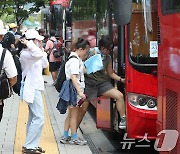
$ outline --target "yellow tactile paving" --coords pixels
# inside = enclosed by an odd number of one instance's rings
[[[42,148],[46,150],[46,154],[59,154],[58,148],[57,145],[53,131],[50,121],[44,95],[42,95],[44,104],[45,118],[45,122],[41,138],[40,145],[38,146],[44,147]],[[26,124],[28,116],[28,108],[26,103],[24,103],[20,102],[19,108],[18,119],[16,131],[16,136],[14,146],[14,154],[22,154],[21,149],[22,151],[22,145],[24,144],[26,132]]]

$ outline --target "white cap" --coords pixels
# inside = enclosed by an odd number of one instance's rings
[[[0,35],[3,35],[7,33],[7,31],[8,30],[4,29],[4,26],[2,20],[0,20]]]
[[[0,29],[0,35],[4,35],[8,32],[7,31],[6,29]]]
[[[34,29],[30,29],[26,31],[25,35],[26,39],[36,39],[41,41],[45,38],[43,36],[39,35],[39,33]]]

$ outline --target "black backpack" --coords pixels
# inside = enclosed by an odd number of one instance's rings
[[[11,97],[12,93],[12,90],[9,82],[9,78],[8,80],[6,73],[5,75],[5,72],[2,73],[2,67],[4,62],[4,58],[6,53],[6,49],[3,49],[3,50],[0,61],[0,99],[5,99]]]
[[[59,44],[61,44],[59,40],[53,41],[54,40],[50,40],[53,42],[53,47],[52,52],[54,57],[57,58],[58,58],[64,55],[65,51],[65,48],[61,47],[63,46]]]
[[[13,55],[13,57],[16,67],[18,75],[17,76],[17,81],[15,85],[13,85],[13,88],[12,86],[14,92],[19,95],[20,95],[20,90],[22,77],[22,73],[21,64],[19,60],[19,56],[16,54],[17,55]]]
[[[77,58],[78,60],[77,56],[73,55],[71,56],[65,61],[61,63],[61,67],[60,67],[58,75],[57,74],[57,79],[55,81],[54,85],[57,91],[60,92],[62,86],[64,81],[66,80],[65,67],[66,62],[70,59],[73,58]]]

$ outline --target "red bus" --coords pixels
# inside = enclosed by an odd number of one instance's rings
[[[158,4],[159,30],[159,35],[158,41],[159,45],[158,64],[158,109],[157,128],[158,133],[162,130],[176,130],[180,133],[180,0],[158,0]],[[180,154],[180,136],[175,148],[171,151],[161,152],[163,154]],[[168,141],[171,142],[173,141]]]
[[[66,8],[69,6],[69,0],[50,0],[50,6],[42,10],[41,15],[42,13],[42,23],[43,27],[46,31],[46,33],[49,33],[51,29],[54,29],[56,32],[56,37],[59,38],[60,36],[60,40],[62,37],[64,41],[65,37],[65,31],[62,30],[64,30],[65,22],[63,22],[65,19]]]
[[[81,0],[74,0],[71,5],[72,13],[72,38],[83,37],[89,39],[89,36],[95,35],[96,44],[103,34],[111,36],[115,44],[115,48],[113,54],[113,66],[116,72],[121,76],[126,78],[126,82],[125,86],[120,83],[114,83],[120,91],[125,94],[127,117],[127,129],[128,137],[138,139],[144,137],[145,133],[148,133],[148,139],[155,139],[156,135],[157,103],[157,51],[153,52],[150,48],[153,43],[157,45],[157,5],[155,2],[145,3],[145,4],[140,1],[126,2],[130,4],[130,9],[132,9],[132,16],[129,24],[123,25],[116,25],[114,17],[118,16],[123,13],[120,11],[124,10],[126,14],[128,9],[126,5],[122,3],[124,6],[119,6],[122,1],[100,0],[89,0],[85,1]],[[92,101],[92,103],[96,108],[96,117],[97,127],[100,128],[112,130],[118,130],[118,115],[116,111],[114,101],[100,96],[96,101]],[[127,8],[126,12],[123,7]],[[147,9],[149,12],[145,13]],[[119,20],[121,20],[121,16]]]
[[[126,84],[112,82],[124,95],[126,104],[127,118],[127,129],[128,137],[138,139],[142,138],[147,134],[148,139],[156,139],[157,102],[157,32],[158,15],[157,13],[158,7],[157,5],[157,1],[144,0],[146,1],[138,0],[122,0],[71,0],[69,6],[66,10],[65,25],[71,26],[72,40],[81,37],[88,39],[92,46],[97,46],[98,41],[102,35],[107,35],[111,36],[114,42],[115,46],[113,53],[112,52],[114,70],[122,77],[126,78]],[[114,101],[100,96],[97,100],[93,100],[92,103],[96,109],[96,119],[97,127],[108,130],[118,130],[119,116],[116,110]]]

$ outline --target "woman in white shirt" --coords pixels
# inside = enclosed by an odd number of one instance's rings
[[[17,71],[13,58],[11,54],[7,49],[6,51],[6,55],[5,53],[4,61],[2,67],[2,72],[1,70],[0,74],[3,72],[5,72],[7,76],[7,78],[8,78],[11,85],[12,86],[16,83],[17,79]],[[0,26],[0,41],[1,41],[3,37],[6,32],[7,31],[3,28],[3,24],[1,20],[0,23],[1,23]],[[4,107],[3,101],[4,100],[0,99],[0,121],[1,121],[3,114],[3,105]],[[2,45],[0,42],[0,60],[2,55],[3,49]]]
[[[82,140],[78,139],[77,134],[77,121],[79,109],[79,107],[77,107],[78,103],[82,98],[83,101],[86,97],[84,93],[85,84],[84,79],[84,75],[83,71],[84,69],[84,65],[82,61],[86,59],[87,57],[88,52],[90,48],[90,45],[88,41],[83,39],[79,38],[76,44],[75,48],[76,48],[75,52],[71,52],[70,56],[68,57],[75,56],[78,58],[72,58],[67,61],[65,65],[66,80],[71,79],[72,83],[74,86],[77,92],[77,105],[75,106],[71,105],[68,107],[69,111],[68,115],[65,121],[64,128],[64,135],[60,141],[60,142],[64,144],[68,142],[68,143],[73,144],[79,145],[83,145],[87,143],[87,141]],[[71,141],[70,139],[68,133],[70,127],[71,133]]]
[[[26,153],[35,153],[42,152],[42,148],[39,148],[38,146],[40,139],[44,122],[44,111],[43,107],[42,94],[41,94],[44,89],[44,82],[42,74],[42,69],[47,67],[48,65],[47,54],[43,49],[42,45],[42,41],[44,37],[39,35],[37,31],[33,29],[29,29],[25,34],[25,39],[21,40],[21,41],[25,46],[26,44],[26,48],[23,48],[20,54],[20,60],[22,68],[22,80],[24,80],[24,84],[23,93],[21,93],[21,97],[28,105],[29,110],[29,114],[26,131],[26,138],[25,143],[23,147],[23,151]]]

